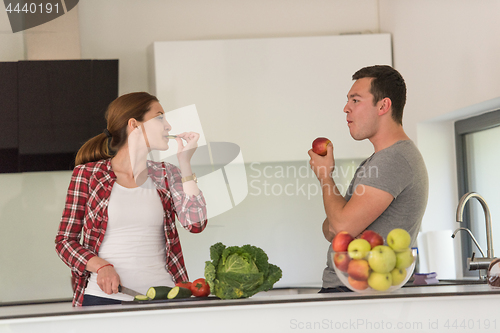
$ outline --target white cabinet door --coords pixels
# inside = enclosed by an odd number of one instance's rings
[[[329,137],[334,144],[336,158],[361,158],[369,156],[373,151],[370,142],[356,142],[350,137],[343,111],[348,90],[352,84],[351,77],[354,72],[362,67],[377,64],[392,64],[391,47],[391,38],[389,34],[368,34],[336,36],[194,41],[154,42],[152,58],[154,81],[153,93],[157,94],[166,112],[192,104],[196,105],[206,139],[211,142],[221,141],[237,143],[241,148],[245,162],[299,161],[308,159],[307,153],[313,140],[319,136]]]

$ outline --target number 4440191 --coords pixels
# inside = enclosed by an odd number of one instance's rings
[[[496,329],[497,325],[496,324],[496,319],[492,320],[486,319],[480,320],[476,320],[470,319],[468,320],[464,319],[460,321],[456,319],[452,321],[448,319],[444,324],[444,327],[448,329],[471,329],[469,330],[478,329]]]
[[[41,13],[39,14],[45,13],[49,14],[53,12],[54,10],[57,14],[59,10],[59,3],[55,3],[53,6],[51,3],[42,4],[30,3],[31,4],[25,3],[21,9],[20,3],[15,4],[14,9],[12,3],[9,3],[6,8],[6,11],[9,13],[16,12],[14,13],[19,13],[23,12],[27,14],[28,13]]]

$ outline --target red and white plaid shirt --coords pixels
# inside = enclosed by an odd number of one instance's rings
[[[71,269],[75,280],[73,306],[81,306],[85,290],[90,274],[86,269],[87,261],[97,255],[107,227],[109,198],[116,176],[111,168],[111,160],[108,159],[76,166],[73,172],[67,194],[65,206],[56,239],[56,251],[61,258]],[[183,227],[193,233],[200,233],[206,227],[206,203],[201,192],[196,196],[188,197],[183,190],[180,171],[175,165],[156,162],[148,162],[148,175],[153,181],[156,187],[164,208],[164,228],[166,239],[166,268],[176,282],[187,281],[188,277],[184,261],[180,242],[175,223],[175,213]],[[83,240],[81,236],[83,228]]]

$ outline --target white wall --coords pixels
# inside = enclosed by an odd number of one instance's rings
[[[453,125],[455,120],[468,117],[500,106],[500,102],[494,100],[477,107],[471,106],[484,101],[488,101],[500,96],[500,38],[500,22],[497,17],[500,12],[500,1],[496,0],[472,1],[434,0],[409,1],[389,0],[379,0],[380,31],[393,33],[393,64],[405,78],[408,88],[408,98],[404,119],[404,125],[410,137],[417,141],[428,167],[430,182],[429,202],[422,226],[422,231],[441,230],[453,230],[459,225],[455,222],[455,215],[458,198],[456,171],[454,133]]]
[[[71,296],[70,271],[56,254],[54,241],[64,205],[67,188],[71,177],[71,171],[55,171],[53,172],[37,172],[6,174],[0,174],[0,302],[12,302],[37,299],[52,299],[63,298]]]
[[[21,32],[14,34],[12,31],[8,17],[6,11],[2,9],[0,12],[0,61],[13,61],[24,60],[24,44],[23,33]]]
[[[26,57],[26,60],[73,60],[81,58],[81,53],[79,33],[78,5],[75,8],[58,18],[41,25],[34,27],[23,32]]]
[[[82,58],[120,58],[120,72],[119,88],[120,94],[133,91],[148,90],[146,49],[155,41],[274,37],[328,35],[346,32],[378,31],[377,0],[317,0],[313,1],[303,0],[213,0],[209,1],[199,0],[168,1],[148,0],[86,0],[79,3]]]
[[[393,33],[394,65],[404,76],[408,86],[408,99],[404,119],[405,127],[411,137],[416,138],[416,123],[499,96],[500,80],[500,65],[498,61],[500,54],[500,22],[497,17],[500,12],[500,0],[466,1],[444,0],[437,1],[429,0],[414,1],[403,0],[380,0],[380,27],[382,32],[389,32]]]

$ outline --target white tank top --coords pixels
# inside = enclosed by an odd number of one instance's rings
[[[149,287],[156,286],[168,286],[173,287],[175,284],[171,276],[166,269],[165,237],[163,224],[164,214],[162,203],[152,180],[148,177],[144,184],[135,188],[126,188],[115,182],[111,192],[108,208],[108,225],[98,255],[112,264],[120,277],[121,285],[141,293],[145,295]],[[92,272],[85,294],[128,301],[133,300],[132,296],[119,293],[110,295],[103,292],[97,284],[97,274]]]

